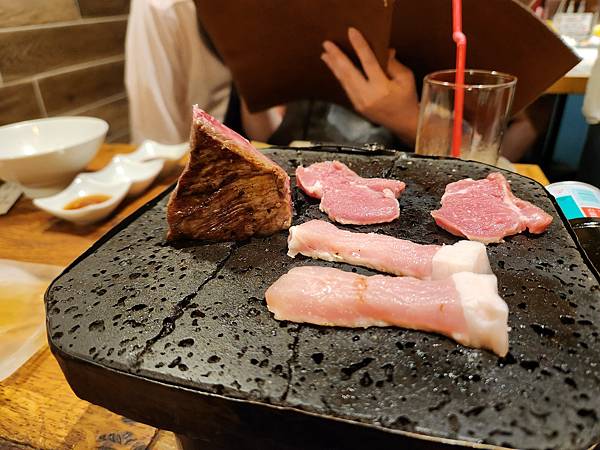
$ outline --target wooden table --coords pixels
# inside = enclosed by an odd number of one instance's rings
[[[580,95],[585,94],[589,77],[584,75],[576,76],[570,76],[566,75],[568,76],[563,77],[546,90],[545,94],[571,95],[569,94]]]
[[[549,88],[546,92],[546,94],[568,95],[573,94],[578,95],[585,94],[588,81],[591,74],[592,67],[597,57],[598,53],[596,49],[590,48],[582,48],[578,49],[574,49],[582,60],[577,66],[572,69]]]
[[[46,345],[15,374],[0,384],[0,449],[46,449],[50,450],[99,448],[106,449],[131,449],[174,450],[178,448],[174,435],[114,414],[102,408],[78,399],[69,387],[57,363]],[[66,266],[121,220],[169,186],[177,178],[175,173],[157,181],[144,195],[132,201],[125,202],[111,219],[92,226],[78,227],[55,218],[35,208],[31,201],[22,197],[8,214],[0,217],[0,258]],[[106,165],[115,154],[131,152],[134,148],[129,145],[105,145],[89,166],[89,170],[96,170]]]
[[[122,417],[77,398],[67,384],[47,345],[15,374],[0,384],[0,449],[47,449],[56,450],[76,448],[128,449],[174,450],[179,447],[173,434]],[[102,235],[128,215],[169,186],[177,178],[175,173],[157,181],[144,195],[134,200],[125,202],[111,219],[96,225],[78,227],[59,220],[33,207],[30,200],[22,198],[6,216],[0,216],[0,258],[66,266],[89,247]],[[131,152],[134,147],[127,145],[104,145],[98,155],[89,166],[89,170],[96,170],[104,166],[114,154]],[[517,164],[519,173],[532,178],[545,185],[549,183],[539,166]]]

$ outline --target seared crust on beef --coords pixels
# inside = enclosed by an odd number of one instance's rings
[[[292,210],[289,178],[282,168],[261,154],[242,138],[227,129],[228,134],[224,135],[220,129],[212,124],[195,111],[190,144],[191,148],[190,158],[169,200],[167,214],[169,229],[167,239],[193,239],[217,241],[244,240],[252,236],[266,236],[290,227]]]

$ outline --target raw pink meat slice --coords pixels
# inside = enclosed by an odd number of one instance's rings
[[[375,233],[355,233],[339,229],[333,224],[319,220],[312,220],[303,224],[294,226],[289,229],[288,248],[288,255],[294,257],[299,253],[309,257],[330,261],[341,262],[362,266],[397,275],[411,276],[423,279],[440,279],[459,272],[492,273],[485,246],[481,243],[464,240],[449,246],[424,245]]]
[[[508,347],[508,306],[497,293],[497,281],[494,275],[462,272],[442,280],[432,280],[426,281],[408,277],[392,277],[380,275],[368,277],[332,268],[308,266],[294,268],[278,279],[265,293],[268,309],[275,314],[275,319],[329,326],[355,327],[386,326],[395,326],[443,334],[466,346],[489,349],[501,356],[507,355]]]
[[[499,173],[491,173],[484,179],[479,180],[465,179],[447,185],[441,200],[442,207],[438,210],[432,211],[431,214],[439,226],[457,236],[464,236],[471,240],[487,243],[501,242],[505,236],[513,235],[528,230],[532,233],[538,234],[546,231],[552,221],[552,217],[537,206],[516,197],[511,191],[510,186],[504,176]]]
[[[386,189],[382,192],[375,191],[365,186],[346,186],[339,185],[326,187],[321,198],[320,210],[327,214],[329,218],[339,223],[345,224],[364,225],[390,222],[398,218],[400,213],[399,204],[397,200],[393,195],[391,191]]]
[[[309,196],[321,199],[320,209],[327,214],[331,219],[340,223],[359,225],[390,222],[399,217],[399,205],[396,199],[405,189],[405,184],[399,181],[376,178],[362,178],[346,166],[338,161],[325,161],[327,162],[315,163],[308,167],[297,167],[296,172],[297,185]]]
[[[338,182],[344,182],[366,186],[373,190],[381,192],[385,189],[389,189],[393,193],[394,197],[398,197],[402,193],[405,188],[405,184],[401,181],[378,178],[362,178],[344,164],[338,161],[324,161],[326,162],[315,163],[306,168],[302,167],[298,167],[296,171],[297,181],[300,186],[307,194],[319,199],[322,195],[323,180],[326,180],[327,184]]]

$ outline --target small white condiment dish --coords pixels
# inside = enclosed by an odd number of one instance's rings
[[[78,176],[67,188],[58,194],[50,197],[35,199],[33,202],[35,206],[59,218],[78,224],[89,224],[101,220],[113,212],[125,197],[130,189],[131,185],[131,181],[122,181],[111,183],[103,183]],[[93,204],[77,209],[69,210],[65,208],[68,204],[77,199],[89,196],[92,195],[105,195],[111,197],[100,203]]]
[[[55,117],[16,123],[0,127],[0,179],[19,183],[27,197],[36,198],[54,194],[65,188],[96,154],[107,133],[108,125],[104,120],[90,117]]]
[[[130,181],[131,186],[127,196],[136,196],[140,194],[148,188],[160,173],[164,165],[164,161],[159,159],[145,162],[139,162],[132,160],[122,154],[114,157],[108,165],[100,171],[80,174],[79,177],[85,179],[110,184]]]
[[[132,160],[140,162],[149,161],[159,159],[164,160],[163,173],[167,173],[173,170],[177,164],[187,152],[189,148],[189,144],[185,143],[174,145],[170,145],[160,144],[151,140],[146,140],[132,153],[127,154],[127,157]]]

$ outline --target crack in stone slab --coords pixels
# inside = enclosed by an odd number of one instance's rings
[[[397,163],[401,160],[402,156],[403,155],[399,154],[395,156],[388,162],[390,162],[390,166],[384,172],[382,176],[382,178],[389,178],[392,173],[397,166]]]
[[[141,367],[144,357],[151,349],[155,343],[174,332],[176,320],[181,317],[191,304],[191,300],[199,294],[207,283],[215,279],[224,266],[236,250],[241,247],[236,243],[233,243],[225,257],[217,263],[216,267],[211,273],[198,287],[195,291],[187,295],[175,305],[172,313],[163,319],[163,324],[161,329],[158,334],[146,341],[146,344],[140,353],[135,358],[133,368],[137,370]]]
[[[297,349],[299,342],[299,338],[301,327],[299,326],[295,332],[294,340],[292,344],[292,355],[287,361],[287,371],[288,375],[286,387],[281,397],[282,402],[286,400],[291,387],[292,379],[292,365],[296,362],[298,355]]]

